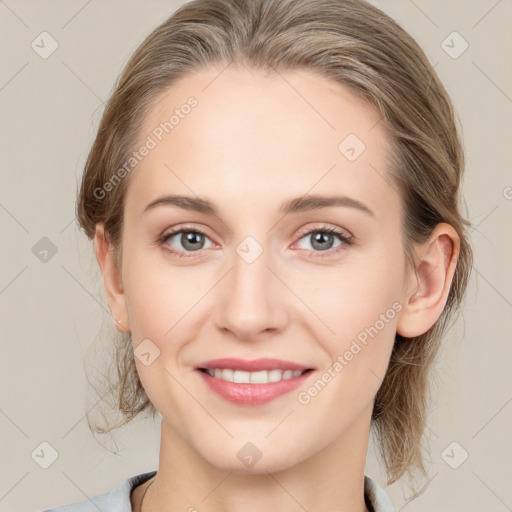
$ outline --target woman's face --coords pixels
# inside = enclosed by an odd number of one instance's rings
[[[401,236],[401,199],[391,184],[386,165],[387,142],[378,113],[345,88],[313,73],[301,72],[267,75],[260,71],[214,68],[190,75],[171,87],[144,121],[139,164],[132,172],[125,202],[122,249],[122,281],[126,323],[131,330],[138,371],[145,390],[166,424],[206,461],[225,470],[252,471],[244,456],[262,454],[255,469],[272,471],[289,467],[336,443],[348,443],[367,435],[373,402],[386,371],[408,286]],[[260,392],[264,385],[275,390],[281,385],[260,384],[258,392],[250,392],[253,384],[223,385],[231,400],[213,390],[207,381],[217,380],[196,369],[202,362],[219,358],[257,359],[270,358],[295,363],[314,370],[294,379],[295,388],[270,400]],[[162,201],[147,207],[165,196],[187,196],[189,202]],[[320,201],[342,197],[346,199],[324,205]],[[212,208],[197,207],[198,201],[207,201]]]

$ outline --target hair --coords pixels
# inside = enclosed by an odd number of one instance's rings
[[[415,266],[414,245],[427,241],[436,225],[442,222],[452,225],[460,238],[460,251],[446,304],[436,323],[425,333],[411,339],[397,334],[386,374],[375,398],[371,427],[377,437],[380,455],[385,464],[389,486],[407,472],[411,478],[418,469],[425,476],[423,445],[428,406],[429,374],[441,341],[456,311],[461,308],[473,261],[468,229],[471,225],[460,212],[461,184],[464,168],[464,151],[455,121],[454,108],[448,94],[424,53],[412,37],[385,13],[363,0],[193,0],[183,5],[148,36],[130,58],[120,75],[103,113],[97,134],[86,161],[77,203],[78,223],[90,239],[94,238],[96,224],[102,223],[119,269],[122,261],[121,244],[124,200],[130,176],[122,180],[106,194],[97,193],[127,161],[141,136],[141,128],[146,115],[172,85],[189,73],[213,66],[221,68],[231,65],[265,71],[309,70],[341,84],[376,108],[390,140],[389,174],[401,197],[403,206],[402,235],[407,267]],[[103,434],[124,425],[145,409],[156,412],[139,379],[128,332],[115,341],[116,384],[108,377],[108,392],[114,408],[124,416],[122,421],[103,428],[88,421],[90,429]]]

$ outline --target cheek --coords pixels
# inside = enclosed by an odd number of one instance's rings
[[[201,295],[205,293],[204,276],[199,277],[192,267],[181,267],[167,260],[164,250],[153,246],[145,247],[140,247],[133,243],[130,237],[126,236],[123,261],[123,282],[131,330],[135,338],[140,340],[144,338],[154,339],[157,344],[172,335],[173,326],[184,317]]]
[[[313,383],[311,388],[305,390],[306,395],[303,399],[314,400],[319,410],[327,409],[339,419],[339,424],[347,424],[371,403],[377,393],[387,370],[395,338],[397,318],[402,306],[399,301],[398,286],[383,275],[377,280],[380,273],[373,273],[366,267],[366,275],[357,281],[355,273],[350,279],[343,280],[346,286],[342,290],[331,281],[331,290],[335,290],[331,301],[317,302],[318,314],[331,330],[326,329],[324,325],[315,328],[315,339],[329,357],[317,379],[328,383],[316,399],[315,389],[323,389],[323,384]]]
[[[212,270],[200,265],[183,267],[167,262],[163,256],[155,257],[155,249],[152,254],[137,254],[133,252],[131,258],[126,261],[126,283],[125,290],[133,347],[136,355],[139,344],[148,338],[155,347],[159,357],[148,367],[137,360],[138,372],[145,388],[158,396],[169,384],[170,375],[184,377],[189,370],[190,360],[186,360],[188,347],[198,335],[199,330],[209,317],[211,300],[211,290],[215,282]]]
[[[326,270],[320,269],[309,273],[307,282],[303,282],[301,294],[307,303],[318,316],[339,335],[356,334],[348,331],[357,326],[364,326],[377,320],[382,312],[383,313],[401,298],[403,275],[398,268],[399,264],[391,265],[381,258],[361,261],[349,266]],[[314,286],[307,285],[314,281]]]
[[[183,403],[189,398],[180,386],[176,384],[175,379],[181,381],[187,370],[181,364],[182,350],[193,336],[192,332],[188,333],[187,328],[194,313],[194,305],[207,290],[198,289],[196,280],[190,277],[184,269],[162,265],[161,261],[156,261],[153,254],[134,251],[126,261],[125,291],[135,359],[140,380],[150,400],[164,416],[169,403]],[[150,361],[147,365],[137,354],[150,352]]]
[[[320,268],[318,273],[308,277],[308,281],[314,280],[315,286],[308,291],[304,289],[310,307],[323,322],[317,332],[325,333],[319,338],[333,362],[341,355],[345,361],[357,361],[367,369],[372,367],[376,374],[383,376],[395,338],[398,316],[403,307],[400,301],[404,277],[402,256],[400,252],[384,246],[366,254],[364,258],[352,259],[354,263],[338,269],[330,269],[328,274]],[[351,363],[352,368],[359,365]]]

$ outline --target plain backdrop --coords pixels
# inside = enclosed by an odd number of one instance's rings
[[[85,420],[87,385],[83,360],[102,329],[115,332],[102,295],[102,282],[89,241],[78,230],[74,216],[77,185],[105,103],[124,64],[146,35],[184,2],[155,0],[71,0],[26,1],[0,0],[0,145],[0,227],[1,231],[0,272],[1,381],[0,392],[0,512],[30,512],[77,501],[108,491],[124,478],[157,468],[160,420],[138,419],[116,434],[117,454],[113,454],[94,440]],[[512,385],[510,367],[512,352],[512,230],[511,116],[512,112],[512,0],[374,0],[374,4],[394,17],[423,47],[452,98],[462,126],[467,162],[464,190],[467,214],[475,227],[471,233],[475,254],[475,264],[463,312],[445,339],[435,367],[435,396],[428,419],[429,452],[427,490],[416,500],[408,502],[407,488],[399,482],[386,488],[399,511],[471,512],[512,510],[511,463]],[[366,472],[385,487],[385,476],[371,441]]]

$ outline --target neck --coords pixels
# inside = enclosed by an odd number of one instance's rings
[[[317,452],[312,445],[313,455],[295,463],[287,464],[282,461],[264,461],[264,454],[258,463],[249,472],[241,473],[238,468],[219,468],[220,464],[211,464],[178,435],[169,423],[162,419],[161,432],[160,462],[158,472],[144,489],[143,512],[154,510],[207,510],[211,512],[254,512],[269,509],[302,512],[307,509],[322,512],[368,512],[364,498],[364,472],[369,435],[370,415],[366,414],[350,426],[350,430]],[[307,447],[302,446],[302,452],[307,451]]]

